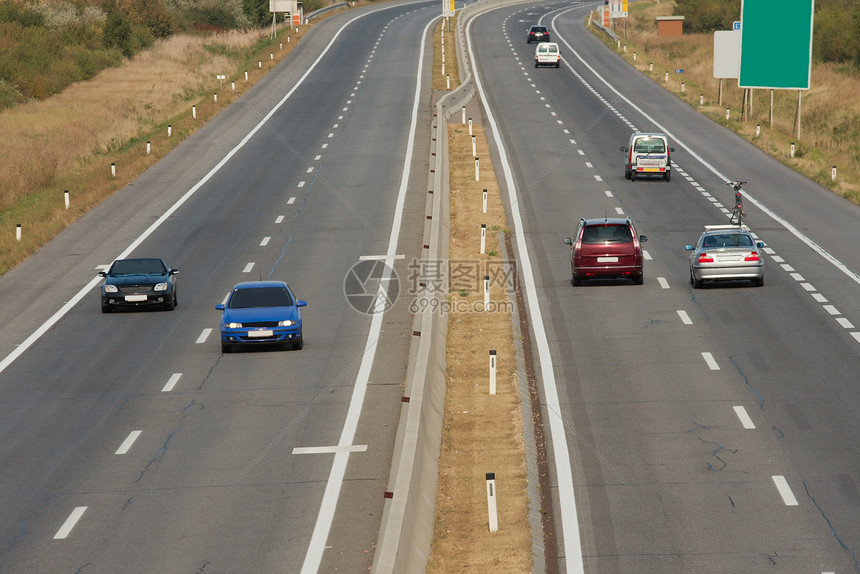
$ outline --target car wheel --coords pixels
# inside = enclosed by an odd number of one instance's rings
[[[560,62],[557,62],[555,66],[556,68],[560,68]]]
[[[573,286],[577,287],[582,285],[582,278],[575,275],[572,275],[572,277],[571,281]]]
[[[644,281],[644,273],[633,277],[633,280],[635,285],[643,285]]]
[[[630,180],[634,182],[637,178],[637,172],[632,170],[631,171],[630,176]]]
[[[536,60],[535,65],[534,67],[536,68],[539,68],[539,64]]]
[[[630,170],[625,169],[625,171],[624,175],[625,179],[630,180],[631,178],[631,174]]]
[[[703,284],[704,283],[700,280],[696,279],[691,270],[690,275],[690,281],[694,289],[698,289],[702,288]]]
[[[753,285],[757,287],[760,287],[764,285],[764,278],[762,275],[761,277],[755,278],[753,280]]]
[[[174,310],[176,302],[174,297],[170,297],[168,301],[164,303],[164,308],[166,311],[170,311]]]
[[[670,171],[666,171],[664,177],[666,182],[669,182],[670,180],[671,173]]]

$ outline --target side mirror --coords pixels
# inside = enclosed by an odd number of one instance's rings
[[[169,275],[174,275],[179,274],[179,270],[177,269],[170,269],[168,272]]]
[[[694,246],[690,244],[686,244],[688,245],[685,245],[685,250],[690,251],[694,249]]]
[[[568,236],[564,238],[563,243],[566,245],[572,245],[572,238]]]
[[[765,243],[763,242],[757,242],[756,245],[759,248],[763,248],[765,247]]]
[[[674,153],[675,152],[675,148],[674,147],[670,147],[669,150]]]
[[[307,306],[307,301],[303,300],[300,300],[296,302],[296,307],[303,307]]]
[[[104,270],[98,272],[98,276],[102,277],[106,277],[107,275],[106,271],[102,271]]]
[[[218,303],[220,304],[216,304],[215,309],[220,311],[224,311],[225,307],[226,306],[222,303]]]
[[[620,146],[620,151],[625,152],[629,151],[628,150],[627,147],[622,146],[621,148]]]
[[[640,243],[648,242],[647,241],[648,239],[646,235],[640,235],[639,239]]]

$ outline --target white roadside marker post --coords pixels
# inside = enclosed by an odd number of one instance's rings
[[[498,532],[498,520],[495,483],[495,473],[486,473],[489,521],[489,532]]]

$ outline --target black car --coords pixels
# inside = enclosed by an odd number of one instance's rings
[[[106,277],[100,289],[101,311],[107,313],[117,308],[126,308],[158,306],[166,310],[173,310],[177,303],[177,278],[178,270],[167,267],[161,258],[134,258],[115,260],[108,270],[99,272],[99,276]]]
[[[549,29],[545,26],[535,26],[531,26],[528,32],[527,42],[530,44],[534,41],[541,42],[550,42],[550,33]]]

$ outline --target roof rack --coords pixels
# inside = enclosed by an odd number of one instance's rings
[[[734,224],[722,224],[718,225],[705,225],[704,228],[706,231],[719,230],[744,229],[742,230],[750,231],[749,227],[745,224],[740,225]]]

